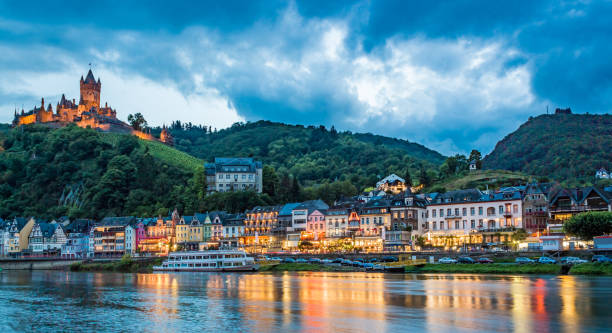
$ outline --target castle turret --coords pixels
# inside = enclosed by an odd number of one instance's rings
[[[91,110],[92,108],[99,109],[100,107],[100,96],[101,84],[100,80],[96,81],[92,72],[90,68],[85,79],[81,78],[80,87],[80,91],[81,99],[79,103],[79,110],[82,112]]]

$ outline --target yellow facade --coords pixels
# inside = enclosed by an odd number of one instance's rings
[[[189,242],[190,229],[190,225],[186,224],[180,224],[180,223],[176,225],[176,229],[175,234],[177,244]]]
[[[189,242],[202,242],[204,239],[204,229],[202,225],[192,225],[190,226],[189,227],[189,231],[188,236]]]
[[[34,218],[30,218],[21,230],[16,234],[11,236],[9,242],[9,246],[8,253],[18,253],[26,249],[28,249],[29,245],[29,235],[35,224]]]

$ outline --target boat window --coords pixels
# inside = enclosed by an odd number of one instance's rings
[[[196,256],[196,260],[197,259],[201,260],[202,258],[202,256]]]
[[[203,265],[199,263],[197,263],[196,262],[195,267],[200,267]]]
[[[194,264],[190,263],[189,266],[190,267],[194,267]]]

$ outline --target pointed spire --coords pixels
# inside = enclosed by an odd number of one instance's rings
[[[96,83],[96,81],[92,72],[91,69],[90,69],[87,74],[85,81],[85,83]]]

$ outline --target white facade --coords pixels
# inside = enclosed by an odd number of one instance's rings
[[[233,238],[242,236],[244,233],[244,226],[239,226],[225,225],[227,226],[223,226],[222,235],[222,237],[227,238]]]
[[[427,228],[425,231],[432,235],[468,235],[473,232],[498,230],[506,228],[523,228],[522,217],[522,202],[519,198],[514,200],[485,201],[458,203],[430,204],[427,209]]]
[[[131,255],[134,255],[137,249],[137,244],[136,242],[137,238],[137,234],[136,236],[137,231],[134,226],[128,225],[125,229],[125,252]]]
[[[333,211],[328,211],[328,215],[326,216],[325,227],[326,225],[325,232],[326,237],[339,237],[347,235],[348,231],[348,213],[346,210],[340,211],[335,211],[331,210]]]

